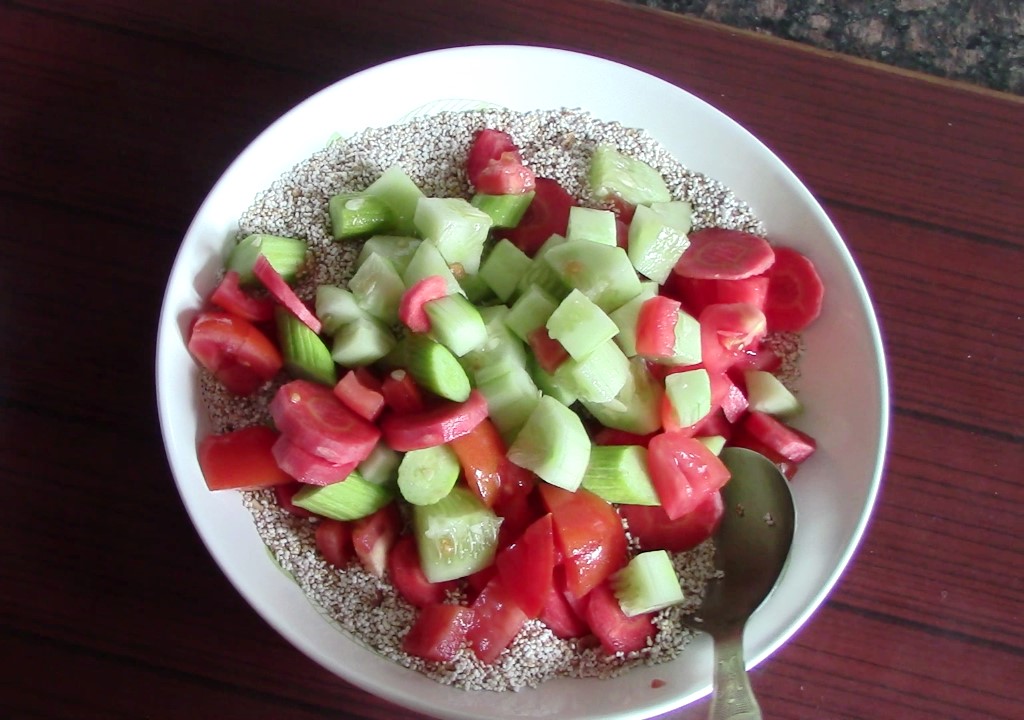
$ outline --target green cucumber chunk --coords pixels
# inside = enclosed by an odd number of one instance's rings
[[[559,341],[571,357],[579,360],[589,355],[605,342],[610,340],[618,333],[618,328],[605,312],[577,289],[573,289],[549,316],[546,322],[546,327],[551,338]]]
[[[394,213],[389,205],[378,196],[361,193],[344,193],[330,197],[328,208],[333,238],[337,240],[353,238],[380,232],[387,232],[393,225],[395,220]]]
[[[257,282],[252,270],[259,255],[264,255],[269,263],[286,281],[291,282],[305,261],[307,249],[307,243],[300,239],[257,233],[246,236],[232,248],[225,263],[225,269],[238,271],[242,285],[251,285]]]
[[[666,550],[655,550],[640,553],[633,557],[627,565],[612,576],[611,582],[614,593],[624,613],[630,617],[659,610],[681,602],[685,598],[670,556]]]
[[[639,294],[608,315],[619,329],[614,339],[627,357],[633,357],[637,354],[636,347],[636,332],[640,309],[645,301],[658,295],[659,288],[657,283],[648,281],[641,283],[641,290]]]
[[[640,292],[641,282],[625,250],[620,247],[582,241],[559,244],[544,255],[544,259],[569,288],[576,288],[607,313],[615,310],[633,298]]]
[[[439,396],[458,402],[463,402],[469,397],[471,387],[468,375],[452,352],[443,345],[425,335],[411,334],[406,337],[403,343],[408,372],[420,386]]]
[[[473,206],[483,211],[490,217],[495,228],[512,228],[518,225],[536,192],[530,191],[526,193],[495,195],[479,193],[475,194],[470,201]]]
[[[466,577],[492,564],[496,552],[501,519],[466,488],[456,485],[447,496],[430,505],[413,505],[412,510],[412,522],[423,572],[430,582],[436,583]]]
[[[331,285],[322,285],[317,288],[315,298],[315,314],[322,324],[324,332],[329,335],[334,335],[342,326],[360,319],[366,316],[366,311],[361,308],[355,297],[349,289]]]
[[[402,278],[389,260],[381,255],[372,252],[359,267],[349,281],[349,288],[360,307],[379,320],[389,325],[395,325],[398,321],[398,309],[406,286]]]
[[[388,446],[385,442],[379,441],[368,456],[357,466],[357,470],[362,477],[369,482],[391,488],[396,488],[397,474],[402,455]]]
[[[491,288],[483,279],[478,272],[477,274],[463,274],[457,277],[462,293],[469,301],[475,305],[489,305],[497,299]]]
[[[772,373],[759,370],[749,370],[744,373],[749,409],[781,417],[790,417],[801,412],[802,406],[797,397]]]
[[[521,279],[528,271],[534,261],[508,239],[503,238],[494,245],[481,265],[479,275],[488,285],[499,299],[504,303],[509,302],[515,294]]]
[[[433,275],[441,276],[445,281],[448,294],[464,293],[461,286],[445,259],[432,241],[424,240],[419,245],[409,261],[402,275],[403,281],[407,287],[412,287],[416,282]]]
[[[545,326],[547,321],[558,305],[558,301],[538,285],[534,285],[527,288],[511,307],[505,319],[507,325],[515,335],[525,342],[528,341],[529,335],[534,331]]]
[[[440,198],[424,197],[418,201],[414,216],[414,225],[420,236],[433,241],[449,266],[461,266],[466,274],[476,274],[479,270],[483,249],[492,223],[491,216],[473,206],[463,198]]]
[[[613,341],[607,340],[588,355],[580,360],[570,357],[565,360],[554,373],[556,379],[560,382],[566,382],[582,401],[601,403],[607,402],[615,398],[626,384],[630,376],[630,361]]]
[[[637,272],[661,284],[666,281],[670,273],[690,244],[687,235],[690,225],[687,214],[687,222],[672,225],[674,210],[666,209],[663,213],[655,208],[671,206],[671,203],[659,203],[650,207],[643,205],[637,207],[629,227],[628,244],[628,256]],[[678,205],[689,209],[690,204],[682,201],[675,201]]]
[[[513,297],[522,294],[531,286],[538,286],[558,302],[567,295],[571,289],[546,259],[549,252],[555,248],[567,242],[566,238],[558,234],[554,234],[548,238],[532,258],[532,262],[520,279]]]
[[[526,368],[538,389],[544,394],[551,396],[568,407],[577,402],[578,398],[570,383],[563,377],[558,377],[542,368],[535,355],[531,352],[527,358]]]
[[[455,294],[428,301],[423,307],[430,320],[430,336],[449,349],[454,355],[461,357],[471,351],[479,348],[486,342],[488,335],[486,326],[478,309],[464,296]]]
[[[599,199],[610,199],[616,196],[629,204],[640,205],[671,200],[671,195],[663,177],[657,170],[642,161],[623,154],[609,144],[603,143],[596,147],[592,157],[588,175],[589,183],[594,195]]]
[[[418,202],[425,195],[400,165],[393,165],[386,170],[365,190],[365,194],[379,198],[389,205],[394,215],[392,231],[399,235],[415,235],[415,228],[413,220]]]
[[[359,367],[369,365],[387,356],[396,347],[397,342],[391,330],[377,319],[367,315],[340,327],[335,333],[331,353],[333,360],[344,367]]]
[[[507,444],[513,441],[533,412],[541,398],[541,393],[527,369],[509,358],[479,371],[475,377],[478,389],[487,401],[489,416],[499,433]]]
[[[644,435],[655,432],[662,427],[661,408],[663,393],[663,387],[650,372],[645,361],[636,357],[630,360],[630,373],[628,379],[619,392],[613,399],[604,402],[580,401],[590,414],[604,426],[640,435]]]
[[[676,324],[674,330],[675,339],[673,349],[673,355],[667,358],[648,358],[660,364],[677,365],[696,365],[702,362],[701,335],[700,326],[698,320],[684,310],[679,309]]]
[[[421,240],[412,237],[392,235],[373,235],[364,242],[356,262],[356,267],[360,267],[371,253],[375,253],[389,260],[400,275],[404,275],[406,269],[412,257],[420,245]]]
[[[336,520],[345,521],[356,520],[372,514],[392,501],[394,497],[393,493],[388,487],[367,481],[358,471],[353,471],[343,481],[324,486],[316,486],[310,485],[302,488],[291,498],[294,504],[318,515]]]
[[[505,322],[509,309],[504,304],[478,308],[488,336],[481,346],[458,358],[469,375],[475,378],[479,371],[488,367],[493,367],[507,359],[521,366],[526,366],[528,355],[523,341],[512,332]]]
[[[275,324],[285,366],[293,376],[332,386],[337,382],[336,366],[330,351],[322,339],[316,333],[289,311],[279,305],[275,310]]]
[[[726,437],[719,435],[709,436],[697,437],[696,439],[703,444],[716,455],[720,455],[727,441]]]
[[[404,454],[399,465],[397,481],[400,493],[405,500],[414,505],[427,505],[437,502],[447,496],[455,485],[461,470],[458,458],[447,445],[438,445],[422,449],[412,450]]]
[[[515,438],[508,450],[508,457],[510,461],[537,474],[544,481],[570,491],[575,492],[582,482],[587,468],[591,451],[591,441],[578,415],[557,400],[549,396],[541,396],[535,408]]]
[[[665,394],[675,414],[678,423],[683,427],[690,427],[708,415],[711,409],[711,396],[710,379],[707,371],[701,368],[668,374],[665,379]]]
[[[585,240],[606,245],[617,245],[616,216],[612,211],[576,206],[570,208],[566,237],[568,241]]]
[[[612,446],[595,446],[591,448],[589,461],[581,486],[611,503],[620,503],[653,506],[661,504],[653,485],[647,467],[647,450],[642,446],[634,445]]]

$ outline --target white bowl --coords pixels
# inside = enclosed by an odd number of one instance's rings
[[[811,255],[826,285],[823,315],[806,333],[801,394],[807,408],[798,425],[814,434],[820,446],[793,483],[799,518],[791,559],[779,587],[746,626],[745,647],[750,667],[762,661],[798,630],[828,594],[849,561],[863,533],[879,487],[887,437],[888,413],[887,375],[879,331],[866,289],[850,254],[830,220],[802,183],[770,150],[730,118],[680,88],[638,70],[586,55],[536,47],[480,46],[437,51],[390,62],[344,79],[303,102],[263,132],[232,164],[204,201],[182,244],[169,279],[161,315],[157,349],[157,392],[162,431],[171,468],[191,519],[218,565],[255,610],[302,652],[350,682],[398,704],[438,717],[476,719],[484,702],[490,718],[646,718],[674,710],[710,692],[712,661],[710,641],[702,636],[672,663],[640,668],[613,680],[556,679],[534,690],[502,694],[461,691],[440,684],[374,654],[332,627],[270,560],[237,493],[209,493],[197,464],[196,442],[208,425],[199,399],[197,370],[185,347],[184,328],[211,288],[240,215],[258,194],[292,166],[320,149],[334,133],[351,134],[368,127],[387,125],[416,114],[460,106],[462,97],[519,110],[581,108],[601,119],[646,129],[688,167],[719,179],[750,205],[774,237]],[[667,683],[652,689],[655,678]]]

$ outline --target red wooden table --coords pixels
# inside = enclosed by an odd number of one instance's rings
[[[2,551],[0,716],[19,718],[265,717],[414,718],[348,685],[304,657],[262,622],[219,573],[186,518],[164,459],[154,406],[153,353],[158,306],[172,258],[194,211],[221,172],[261,129],[305,96],[351,73],[388,59],[439,47],[483,43],[543,44],[606,56],[668,79],[719,107],[763,139],[806,181],[844,234],[874,295],[891,363],[893,398],[891,451],[876,514],[849,571],[807,627],[753,673],[753,683],[770,718],[1019,719],[1024,653],[1024,410],[1024,102],[1019,98],[905,73],[646,9],[600,0],[303,2],[274,4],[179,1],[0,2],[0,337],[5,345],[0,366],[0,545]],[[705,702],[673,717],[703,718]]]

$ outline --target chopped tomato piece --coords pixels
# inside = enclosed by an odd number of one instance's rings
[[[736,357],[735,361],[731,367],[743,370],[762,370],[770,372],[774,372],[780,368],[782,363],[782,358],[772,349],[763,344],[753,348],[748,348]]]
[[[351,522],[352,541],[355,553],[366,570],[377,577],[383,577],[389,554],[398,538],[401,528],[401,518],[396,503],[392,502],[368,516]]]
[[[314,517],[314,513],[296,505],[292,501],[295,494],[304,487],[304,484],[297,481],[291,483],[275,486],[274,490],[275,494],[275,498],[279,506],[287,512],[298,517],[307,518]]]
[[[518,152],[504,152],[499,158],[490,160],[483,170],[478,174],[475,186],[477,192],[492,195],[500,195],[523,194],[533,191],[536,185],[536,179],[532,170],[524,165]]]
[[[566,594],[564,572],[556,573],[543,609],[538,617],[556,636],[563,639],[584,637],[589,634],[590,630],[586,622],[573,606]]]
[[[684,432],[665,432],[653,438],[648,446],[648,467],[653,484],[664,509],[669,518],[675,520],[687,514],[697,507],[709,493],[719,490],[729,480],[730,472],[723,462],[702,443]]]
[[[680,303],[668,297],[659,295],[645,301],[640,308],[636,329],[636,349],[638,354],[648,357],[657,358],[672,357],[675,353],[675,330],[679,317]]]
[[[403,293],[400,301],[398,314],[401,322],[414,332],[424,333],[429,332],[431,326],[429,317],[426,312],[425,304],[433,300],[443,298],[449,294],[447,283],[445,279],[439,275],[430,275],[416,282]]]
[[[605,582],[595,588],[588,597],[585,610],[585,618],[591,630],[598,638],[605,652],[609,654],[634,652],[645,647],[649,639],[653,637],[656,631],[652,612],[629,617],[623,611],[609,584]]]
[[[551,591],[555,556],[552,516],[547,514],[529,526],[516,542],[500,551],[495,560],[499,576],[517,604],[529,618],[537,618],[546,602]]]
[[[472,609],[452,604],[435,603],[423,607],[402,643],[403,650],[411,655],[432,661],[445,662],[453,660],[461,648],[468,630],[472,625],[474,613]]]
[[[480,131],[473,140],[468,153],[466,168],[468,179],[473,185],[477,185],[480,175],[491,162],[498,160],[506,153],[512,153],[516,159],[521,161],[518,147],[508,133],[494,129],[487,128]]]
[[[365,420],[372,422],[381,414],[385,405],[385,399],[380,390],[380,385],[367,373],[361,373],[356,370],[350,370],[338,381],[333,390],[336,397],[350,410],[354,412]],[[374,382],[368,382],[368,378]]]
[[[420,412],[405,414],[391,413],[384,416],[380,424],[387,444],[393,449],[401,452],[444,444],[469,433],[487,417],[488,411],[487,401],[478,390],[473,390],[467,400],[463,402],[446,401]]]
[[[387,569],[391,581],[401,596],[414,606],[421,607],[442,602],[448,592],[458,586],[455,581],[433,583],[428,580],[422,570],[419,557],[416,540],[413,535],[405,534],[400,537],[388,554]]]
[[[531,202],[517,226],[505,232],[505,236],[531,258],[543,244],[554,234],[564,235],[567,230],[570,209],[575,203],[575,199],[554,180],[543,178],[537,178],[534,190],[535,194]]]
[[[553,374],[570,356],[561,342],[550,337],[546,327],[542,326],[527,334],[528,343],[541,368],[549,374]]]
[[[769,284],[764,308],[769,327],[773,332],[784,331],[799,331],[805,328],[819,316],[823,304],[824,286],[811,260],[797,251],[790,248],[778,248],[776,252],[776,262],[767,273]]]
[[[800,464],[787,459],[750,434],[740,422],[730,437],[728,444],[732,446],[744,448],[760,453],[777,466],[781,473],[790,481],[795,476]]]
[[[519,537],[532,523],[548,512],[537,494],[533,490],[537,482],[536,476],[531,472],[514,464],[505,457],[501,463],[500,473],[502,478],[498,499],[493,508],[502,521],[499,531],[498,544],[499,548],[506,547]]]
[[[312,454],[295,443],[289,436],[282,434],[276,440],[272,449],[274,459],[281,470],[300,483],[322,486],[333,484],[345,480],[357,466],[356,462],[342,463],[335,463],[317,455]]]
[[[253,271],[256,276],[276,299],[314,332],[318,334],[322,331],[322,324],[297,295],[266,258],[261,253],[254,264]]]
[[[225,312],[203,312],[198,315],[191,329],[188,346],[190,352],[202,366],[212,373],[229,391],[237,395],[249,395],[277,374],[283,366],[282,356],[271,340],[250,322],[240,317]]]
[[[801,463],[813,454],[816,448],[816,443],[814,439],[805,433],[784,423],[776,418],[763,412],[754,411],[747,414],[742,424],[744,430],[780,456],[795,463]]]
[[[331,519],[323,519],[318,523],[315,534],[316,547],[330,565],[337,567],[346,567],[353,556],[353,550],[351,529],[349,523]]]
[[[746,351],[757,346],[766,333],[767,327],[764,313],[752,305],[741,303],[707,305],[700,315],[702,362],[709,372],[721,372],[742,360]]]
[[[622,524],[612,505],[596,495],[582,488],[573,493],[546,483],[540,483],[538,487],[545,504],[552,514],[557,542],[562,554],[568,591],[578,598],[582,598],[614,572],[624,566],[627,560],[626,540]]]
[[[473,621],[467,633],[467,637],[476,656],[483,662],[488,664],[493,663],[519,632],[528,618],[515,601],[513,596],[500,577],[496,576],[490,580],[474,601],[471,607],[473,611]]]
[[[714,490],[690,512],[674,520],[669,518],[661,506],[620,505],[617,510],[625,519],[631,536],[638,542],[640,549],[645,551],[662,549],[671,552],[682,552],[692,549],[713,535],[720,523],[725,508],[720,492]]]
[[[367,457],[380,439],[380,432],[376,426],[360,417],[346,407],[329,387],[305,380],[294,380],[280,387],[270,404],[269,410],[279,430],[301,449],[335,464],[359,463]]]
[[[240,274],[233,270],[228,270],[210,297],[211,302],[224,310],[237,316],[253,322],[266,322],[273,319],[274,303],[270,297],[260,298],[254,297],[243,290],[240,284]]]
[[[763,273],[774,263],[775,255],[772,247],[765,239],[751,233],[720,228],[706,228],[689,234],[690,244],[674,268],[674,272],[685,277],[703,279],[718,279],[739,280]]]
[[[489,419],[485,418],[468,433],[450,441],[449,446],[458,457],[466,482],[483,503],[489,507],[493,507],[498,499],[502,483],[502,471],[507,450],[506,446],[497,429]]]
[[[235,489],[278,486],[289,483],[291,479],[289,475],[279,468],[273,456],[272,448],[279,435],[270,428],[265,426],[253,426],[225,433],[207,436],[200,443],[198,450],[198,459],[206,484],[210,490]]]
[[[425,409],[426,405],[421,392],[411,375],[404,370],[398,369],[392,371],[385,376],[381,385],[381,392],[388,408],[399,414],[419,412]]]
[[[666,285],[669,294],[682,302],[687,311],[696,317],[708,305],[723,303],[747,303],[763,310],[768,289],[769,281],[767,275],[759,275],[737,280],[687,278],[675,273],[671,273]]]

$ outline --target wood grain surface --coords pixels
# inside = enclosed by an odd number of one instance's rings
[[[643,8],[602,0],[304,2],[278,3],[181,0],[58,2],[0,2],[0,339],[0,464],[2,561],[0,715],[13,718],[417,718],[352,687],[305,658],[259,619],[218,571],[187,519],[165,462],[156,415],[153,370],[157,310],[173,256],[194,212],[221,172],[260,130],[306,96],[362,68],[427,49],[479,43],[538,44],[599,54],[661,76],[718,106],[765,141],[805,180],[844,234],[874,296],[890,361],[893,402],[891,449],[879,502],[862,547],[836,589],[804,629],[752,674],[768,719],[859,718],[1006,720],[1023,717],[1020,688],[1024,654],[1024,113],[1022,99],[902,72]],[[704,718],[704,702],[671,717]]]

